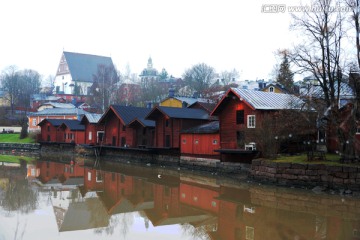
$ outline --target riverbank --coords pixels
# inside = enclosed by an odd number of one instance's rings
[[[169,168],[200,172],[205,174],[230,176],[235,179],[238,178],[244,179],[245,172],[248,180],[264,184],[311,189],[314,188],[326,190],[333,189],[341,191],[356,192],[360,192],[360,167],[356,165],[348,165],[342,164],[336,165],[330,164],[287,162],[277,162],[272,160],[260,159],[253,159],[252,164],[221,162],[215,159],[211,159],[207,160],[203,158],[199,159],[193,158],[185,159],[174,151],[157,149],[140,149],[109,147],[103,147],[97,151],[102,154],[96,159],[100,162],[104,162],[123,163],[136,165],[166,167]],[[41,146],[41,155],[48,156],[61,155],[71,157],[78,156],[95,157],[94,148],[87,146],[83,146],[71,144],[49,144]]]

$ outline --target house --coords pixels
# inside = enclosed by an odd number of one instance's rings
[[[119,98],[120,102],[125,104],[126,105],[130,105],[135,103],[139,101],[141,94],[141,88],[140,84],[132,81],[128,79],[127,79],[120,85],[119,94]]]
[[[98,72],[98,66],[102,65],[108,67],[114,67],[112,60],[110,57],[78,53],[64,51],[61,57],[60,61],[55,78],[54,85],[55,86],[54,93],[73,95],[76,88],[79,95],[90,95],[90,88],[93,83],[93,76]]]
[[[155,121],[155,147],[162,148],[180,148],[180,134],[182,130],[188,129],[192,127],[206,123],[209,121],[209,114],[205,111],[201,109],[179,108],[171,107],[155,106],[151,111],[145,118],[146,119]]]
[[[288,92],[283,85],[280,84],[275,82],[271,82],[269,83],[263,88],[259,90],[266,92],[281,93],[288,93]]]
[[[86,113],[81,119],[80,123],[84,125],[85,127],[85,144],[92,144],[90,145],[97,144],[101,144],[103,139],[104,131],[104,127],[103,125],[99,125],[98,122],[103,114]]]
[[[81,122],[77,120],[66,120],[68,121],[64,121],[58,128],[59,133],[60,132],[59,136],[60,136],[59,142],[71,143],[80,144],[84,144],[85,142],[85,126],[79,123]]]
[[[61,137],[60,134],[62,133],[58,131],[58,127],[65,121],[69,121],[70,120],[62,119],[44,119],[37,125],[41,128],[41,132],[37,140],[41,142],[45,142],[43,141],[50,142],[59,142],[59,141]]]
[[[213,121],[208,123],[188,129],[181,132],[181,142],[180,151],[182,157],[187,156],[192,156],[206,158],[213,158],[217,159],[220,155],[219,152],[214,152],[220,148],[220,144],[219,121]]]
[[[108,145],[120,147],[137,147],[138,140],[136,139],[137,135],[137,131],[133,128],[129,127],[129,124],[136,118],[140,119],[145,117],[152,109],[137,107],[129,106],[111,105],[103,115],[98,123],[104,125],[105,134],[103,144]]]
[[[28,120],[29,132],[39,131],[40,130],[40,126],[38,126],[38,123],[45,119],[80,119],[81,116],[85,115],[86,112],[84,110],[75,108],[50,108],[42,111],[36,112],[31,112],[27,114]]]
[[[296,119],[300,122],[304,122],[300,116],[299,112],[304,106],[304,102],[294,95],[273,93],[235,88],[230,88],[217,105],[211,114],[213,116],[218,116],[220,124],[220,152],[222,161],[237,161],[245,153],[246,148],[252,150],[256,150],[255,142],[262,151],[274,148],[275,139],[285,139],[286,133],[291,137],[296,135],[296,131],[309,130],[305,128],[299,129],[299,126],[293,123],[290,119]],[[282,111],[284,112],[282,122],[277,121],[277,114]],[[247,159],[252,156],[246,156]]]
[[[42,104],[50,102],[65,103],[66,101],[64,98],[51,95],[43,94],[32,94],[30,97],[30,107],[33,109],[38,109],[38,107]]]
[[[154,146],[155,132],[155,122],[151,120],[147,120],[143,118],[135,118],[134,120],[130,122],[128,126],[133,129],[136,139],[135,146],[142,147],[152,147]]]

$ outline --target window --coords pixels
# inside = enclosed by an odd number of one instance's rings
[[[36,126],[36,119],[34,119],[36,118],[32,119],[32,125],[35,126]]]
[[[90,130],[89,135],[89,139],[91,142],[92,138],[92,132]]]
[[[169,119],[166,119],[165,122],[165,126],[168,127],[169,127]]]
[[[96,171],[96,182],[102,182],[102,175],[100,171]]]
[[[50,130],[50,126],[47,126],[47,130],[49,133]]]
[[[212,201],[211,204],[212,207],[216,207],[217,205],[218,204],[214,201]]]
[[[216,139],[215,139],[212,141],[213,145],[217,145],[218,144],[218,140]]]
[[[91,172],[88,172],[88,181],[91,181]]]
[[[270,86],[272,87],[269,87],[269,92],[274,92],[274,87]]]
[[[255,115],[248,115],[247,118],[247,127],[250,128],[255,128],[256,122]]]
[[[185,137],[182,141],[183,144],[186,144],[186,140]]]
[[[246,239],[249,240],[253,240],[254,238],[254,229],[255,228],[246,226]]]
[[[237,110],[236,113],[236,124],[244,124],[244,110]]]
[[[122,127],[122,131],[126,131],[126,126],[124,124]]]

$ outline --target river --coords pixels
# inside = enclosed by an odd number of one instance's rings
[[[95,162],[89,158],[79,162],[64,158],[58,160],[41,159],[29,165],[0,164],[0,240],[17,239],[41,240],[58,239],[117,239],[196,240],[201,239],[222,240],[281,239],[286,240],[319,239],[360,239],[360,196],[342,195],[336,192],[329,192],[271,186],[248,181],[245,177],[231,178],[205,173],[196,173],[188,170],[149,166],[134,166],[127,164]]]

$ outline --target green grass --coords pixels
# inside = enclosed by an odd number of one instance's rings
[[[0,143],[33,143],[35,142],[34,139],[28,137],[23,139],[20,139],[20,134],[16,134],[16,133],[14,134],[0,134]]]
[[[336,165],[348,165],[346,164],[340,163],[340,156],[336,154],[332,154],[328,153],[327,155],[326,153],[326,160],[317,160],[309,161],[307,160],[307,156],[306,154],[294,155],[293,156],[287,155],[278,156],[274,161],[275,162],[281,162],[300,163],[308,163],[317,164]]]
[[[7,155],[0,155],[0,162],[7,162],[14,163],[18,163],[21,161],[19,160],[24,160],[28,163],[29,163],[35,160],[34,158],[25,156],[21,156]]]

